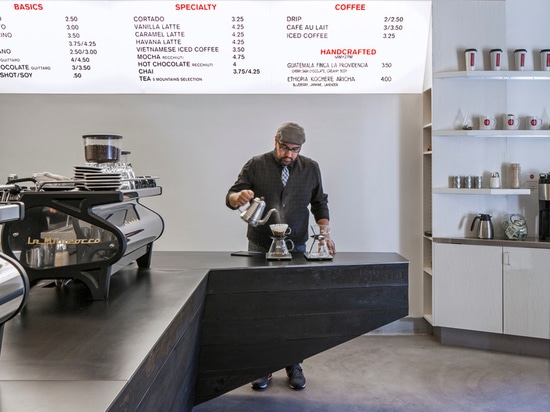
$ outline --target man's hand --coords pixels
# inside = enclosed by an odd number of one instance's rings
[[[230,205],[234,208],[238,208],[244,205],[254,198],[254,192],[251,190],[241,190],[243,191],[232,193],[229,197],[229,201]]]

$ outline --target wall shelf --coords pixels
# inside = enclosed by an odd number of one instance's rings
[[[451,71],[447,72],[440,72],[432,74],[434,79],[458,79],[471,80],[469,79],[478,80],[550,80],[550,71]]]
[[[550,137],[550,129],[530,130],[474,130],[452,129],[445,129],[433,131],[433,135],[439,136],[458,137],[462,136],[463,137],[469,136],[474,137]]]
[[[440,188],[433,188],[432,191],[435,194],[441,194],[464,195],[531,195],[531,189],[526,188],[514,189],[509,188],[495,189],[488,188],[476,189],[454,188],[449,188],[444,187]]]

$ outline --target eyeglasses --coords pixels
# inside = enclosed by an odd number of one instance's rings
[[[279,149],[280,151],[284,153],[287,152],[291,152],[297,154],[301,151],[301,146],[299,146],[291,148],[286,145],[279,142],[278,141]]]

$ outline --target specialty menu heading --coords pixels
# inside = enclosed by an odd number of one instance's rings
[[[171,1],[64,1],[18,2],[1,0],[0,5],[0,93],[175,93],[272,94],[289,93],[325,94],[384,93],[421,93],[424,79],[431,5],[431,1],[216,1],[175,2]]]

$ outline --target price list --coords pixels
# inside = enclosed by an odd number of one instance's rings
[[[32,3],[0,1],[0,93],[264,93],[420,93],[422,87],[429,32],[430,1],[375,1],[357,2],[311,1],[221,1],[217,2],[125,1],[48,1]]]

